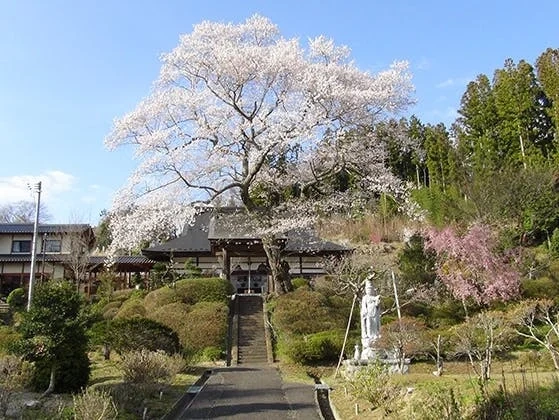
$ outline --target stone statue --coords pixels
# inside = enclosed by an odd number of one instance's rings
[[[362,299],[361,306],[361,335],[363,348],[369,348],[373,346],[375,342],[380,336],[380,295],[376,293],[376,291],[371,281],[367,279],[365,289],[365,294]]]

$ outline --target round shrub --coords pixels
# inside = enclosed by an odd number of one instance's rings
[[[216,277],[214,278],[209,278],[187,279],[177,281],[175,288],[176,292],[184,303],[189,304],[195,304],[201,302],[227,302],[229,296],[233,292],[231,283],[224,279]]]
[[[184,343],[185,350],[190,353],[197,353],[208,347],[213,347],[224,348],[228,325],[228,306],[220,302],[201,302],[192,306],[191,311],[185,314],[180,334],[182,343]]]
[[[117,310],[121,307],[122,303],[121,301],[111,301],[104,305],[102,309],[101,310],[102,313],[104,313],[109,310],[111,309],[115,309],[116,308]]]
[[[292,284],[294,290],[295,290],[302,287],[308,288],[309,286],[309,281],[303,278],[295,278],[291,280],[291,284]]]
[[[131,299],[124,302],[116,314],[114,318],[125,318],[142,317],[146,317],[146,310],[141,299]]]
[[[150,313],[166,305],[176,302],[180,301],[180,297],[174,289],[165,286],[150,292],[145,296],[144,301],[144,306],[149,314]]]
[[[134,289],[124,289],[120,290],[117,290],[113,292],[111,299],[111,301],[116,300],[116,301],[120,301],[121,303],[131,298],[132,294],[136,292],[136,290]]]
[[[16,311],[20,311],[25,309],[26,303],[26,294],[24,288],[16,288],[9,294],[6,301],[12,310]]]
[[[184,322],[187,314],[191,310],[191,306],[185,304],[181,302],[176,302],[165,305],[150,313],[148,313],[148,317],[174,330],[178,335],[180,343],[183,348],[187,347],[186,337],[184,331],[192,327]]]
[[[170,328],[160,323],[150,319],[144,318],[120,318],[112,321],[109,327],[109,342],[114,350],[121,354],[130,351],[138,351],[144,349],[154,351],[161,350],[171,354],[178,352],[180,348],[179,340],[177,334]]]
[[[102,317],[106,320],[112,320],[110,319],[116,318],[115,317],[119,310],[119,308],[111,308],[109,309],[103,313]]]
[[[322,331],[345,327],[345,315],[340,311],[335,310],[331,305],[328,298],[320,292],[309,290],[305,288],[300,288],[292,292],[278,297],[273,304],[272,320],[276,328],[281,332],[289,334],[310,334]]]
[[[284,354],[293,361],[301,364],[310,365],[320,363],[337,361],[343,344],[344,330],[331,330],[305,336],[292,337],[282,344],[281,349]]]

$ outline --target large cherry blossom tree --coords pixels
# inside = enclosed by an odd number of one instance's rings
[[[396,62],[387,70],[374,74],[359,69],[350,59],[350,50],[322,36],[310,40],[305,47],[296,39],[285,39],[269,19],[256,15],[239,24],[204,22],[196,25],[191,33],[181,36],[178,47],[162,57],[162,68],[150,94],[131,112],[116,120],[104,143],[110,149],[132,144],[135,149],[139,165],[115,200],[113,212],[127,217],[112,217],[114,245],[128,247],[135,241],[153,234],[154,224],[164,224],[161,218],[170,217],[184,222],[192,213],[190,203],[214,203],[220,199],[235,198],[253,213],[263,204],[255,198],[262,189],[281,189],[288,185],[312,186],[319,192],[317,185],[342,168],[357,172],[367,189],[402,190],[399,181],[383,166],[382,149],[371,135],[353,136],[411,104],[412,85],[406,62]],[[138,211],[143,222],[131,232],[127,224]],[[147,212],[143,208],[156,208]]]

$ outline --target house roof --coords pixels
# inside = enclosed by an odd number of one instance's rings
[[[25,263],[31,261],[31,256],[30,252],[25,254],[0,254],[0,262],[5,263]],[[43,257],[43,254],[37,254],[37,261],[43,261],[51,263],[52,262],[64,262],[68,260],[68,256],[65,254],[45,254]]]
[[[216,241],[243,240],[260,241],[259,229],[252,216],[237,208],[216,209],[197,214],[193,225],[186,226],[180,237],[158,245],[142,250],[143,254],[151,258],[164,255],[168,256],[171,252],[176,256],[200,255],[201,252],[209,255],[212,251],[212,242]],[[285,252],[289,254],[318,254],[347,252],[351,249],[341,245],[321,239],[310,229],[292,229],[279,237],[286,240]]]
[[[153,264],[156,262],[144,256],[118,256],[115,260],[115,264],[128,265],[148,265]],[[61,263],[68,262],[71,258],[69,254],[51,253],[53,254],[45,253],[47,254],[38,253],[36,261],[40,262],[44,261],[50,263],[54,262],[57,263]],[[31,261],[31,253],[26,253],[24,254],[0,254],[0,263],[26,263]],[[105,256],[89,256],[89,265],[101,265],[105,262],[106,258]]]
[[[38,224],[38,234],[51,233],[65,233],[86,231],[92,228],[87,224]],[[30,223],[23,224],[7,223],[0,223],[0,234],[32,234],[34,231],[34,224]]]

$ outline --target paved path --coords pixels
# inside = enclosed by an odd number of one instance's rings
[[[241,366],[215,369],[202,390],[189,407],[179,415],[178,419],[250,419],[257,420],[262,419],[269,420],[292,419],[317,420],[320,418],[315,400],[313,385],[283,382],[276,368],[268,365]]]

